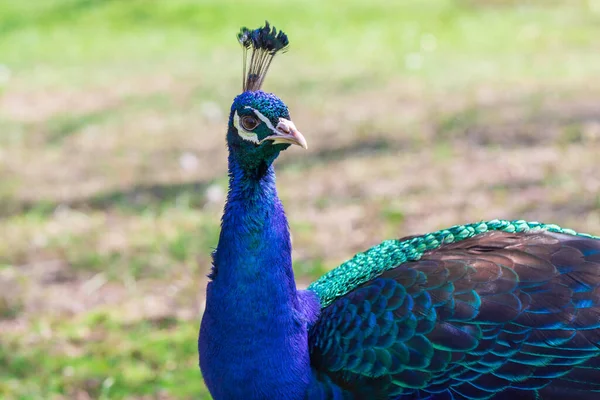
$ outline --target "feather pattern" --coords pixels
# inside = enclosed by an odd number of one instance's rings
[[[325,307],[309,334],[312,367],[340,387],[359,398],[487,399],[510,393],[521,398],[559,399],[566,394],[600,392],[600,369],[596,369],[600,343],[600,241],[589,237],[542,231],[520,232],[490,231],[424,252],[419,260],[403,263],[358,286]]]

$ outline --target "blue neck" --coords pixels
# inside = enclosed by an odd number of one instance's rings
[[[219,242],[214,257],[214,280],[228,287],[254,285],[265,281],[278,283],[268,285],[274,291],[289,298],[294,296],[296,290],[291,259],[291,245],[288,224],[283,207],[277,195],[275,184],[275,174],[272,166],[264,167],[261,172],[254,171],[248,172],[240,167],[234,158],[229,156],[229,191],[223,217]]]
[[[265,166],[259,171],[246,172],[230,154],[229,161],[229,192],[222,221],[222,228],[217,249],[214,255],[214,266],[207,292],[207,301],[199,339],[200,363],[205,381],[215,399],[230,398],[277,398],[300,399],[306,390],[311,375],[308,350],[307,327],[296,289],[291,260],[291,245],[287,220],[281,203],[277,196],[273,166]]]

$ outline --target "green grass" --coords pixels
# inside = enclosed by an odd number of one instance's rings
[[[0,393],[5,398],[15,395],[21,398],[47,399],[49,395],[60,394],[71,399],[84,392],[93,398],[107,399],[164,394],[177,398],[202,398],[206,391],[197,375],[197,324],[170,318],[154,321],[144,321],[132,324],[115,320],[107,313],[98,312],[69,323],[57,323],[44,320],[40,321],[25,338],[6,340],[0,349],[0,357],[3,367],[0,371]]]
[[[219,221],[227,183],[224,138],[229,102],[240,91],[241,52],[234,35],[242,24],[253,28],[267,19],[290,35],[291,50],[274,61],[265,89],[281,95],[309,143],[309,152],[287,151],[278,162],[278,186],[292,227],[296,275],[302,287],[355,253],[388,238],[431,231],[451,225],[495,218],[540,220],[591,233],[600,233],[600,183],[597,172],[600,137],[598,124],[600,8],[596,0],[541,1],[481,0],[332,1],[72,0],[0,1],[0,398],[5,399],[197,399],[208,398],[197,367],[196,340],[211,252],[217,244]]]
[[[442,0],[408,1],[394,3],[353,1],[341,8],[337,2],[322,3],[317,1],[257,2],[179,0],[170,2],[134,0],[126,2],[105,0],[37,1],[26,5],[4,4],[0,18],[3,36],[0,46],[3,63],[16,70],[15,79],[27,87],[105,84],[143,73],[155,73],[167,67],[172,74],[192,73],[192,70],[211,72],[210,77],[194,83],[204,90],[219,90],[221,78],[239,76],[239,54],[232,44],[233,34],[242,25],[257,25],[265,19],[282,23],[292,39],[292,51],[281,63],[289,67],[297,78],[279,83],[295,89],[306,86],[315,88],[314,82],[336,73],[332,87],[355,85],[361,80],[383,84],[390,75],[418,76],[436,83],[459,84],[469,81],[501,77],[506,81],[525,77],[550,78],[560,73],[576,80],[597,69],[600,62],[599,55],[586,51],[595,44],[599,14],[591,11],[593,2],[565,2],[544,7],[542,2],[533,2],[517,7],[489,7],[484,0],[474,2]],[[286,69],[273,70],[274,80],[282,81]],[[565,62],[550,62],[559,57]]]

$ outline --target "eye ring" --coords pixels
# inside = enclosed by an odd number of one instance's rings
[[[251,131],[255,129],[260,123],[258,119],[257,118],[250,115],[246,115],[241,118],[241,124],[244,129],[248,131]]]

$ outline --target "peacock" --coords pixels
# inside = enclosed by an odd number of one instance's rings
[[[214,399],[431,399],[600,399],[600,238],[554,225],[520,220],[494,220],[456,226],[427,234],[390,240],[357,254],[310,285],[306,290],[297,290],[292,267],[290,232],[284,209],[277,194],[273,161],[292,144],[307,149],[307,141],[293,123],[286,105],[276,95],[260,90],[274,56],[288,49],[288,36],[267,24],[253,31],[243,27],[238,35],[244,53],[243,92],[234,99],[229,117],[227,133],[229,188],[206,292],[206,304],[198,338],[199,363],[205,383]]]

